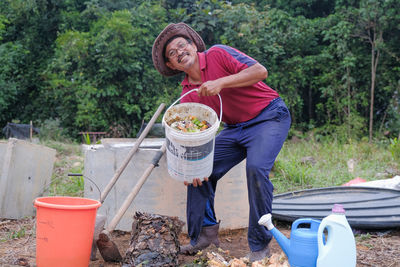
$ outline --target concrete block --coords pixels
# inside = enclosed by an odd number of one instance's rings
[[[50,184],[56,154],[56,150],[41,145],[33,144],[27,141],[11,138],[6,142],[0,142],[0,218],[19,219],[28,216],[32,216],[36,213],[33,204],[33,200],[41,194],[46,185]]]
[[[130,231],[134,213],[139,211],[172,216],[177,216],[186,223],[186,188],[183,183],[175,180],[168,175],[166,158],[165,154],[161,159],[158,166],[152,172],[116,228],[116,230]],[[215,201],[215,208],[218,220],[221,220],[221,229],[234,229],[247,227],[248,221],[248,207],[247,188],[245,174],[245,162],[242,163],[230,170],[218,183]],[[146,138],[130,162],[98,211],[99,214],[107,215],[107,224],[111,221],[136,183],[150,164],[157,150],[165,139],[154,139]],[[126,142],[119,140],[105,140],[104,145],[83,146],[85,157],[85,167],[84,175],[95,181],[98,187],[103,190],[127,155],[134,144],[135,139],[130,139]],[[95,186],[85,179],[85,197],[99,200],[99,193]]]

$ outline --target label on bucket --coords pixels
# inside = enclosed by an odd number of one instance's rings
[[[214,138],[207,142],[207,143],[196,146],[184,146],[173,142],[166,137],[167,149],[167,157],[168,171],[172,177],[182,181],[190,181],[195,178],[201,178],[207,177],[211,174],[213,165],[214,145]]]
[[[207,143],[202,145],[196,146],[184,146],[177,144],[172,143],[168,138],[166,139],[167,143],[167,148],[168,150],[174,157],[190,161],[194,161],[203,159],[209,155],[213,152],[214,144],[214,140],[211,140]]]

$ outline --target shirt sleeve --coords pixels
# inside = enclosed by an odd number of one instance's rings
[[[239,72],[257,63],[257,61],[247,55],[236,49],[225,45],[216,45],[209,49],[210,56],[212,56],[214,60],[223,66],[225,70],[232,74],[238,73]]]

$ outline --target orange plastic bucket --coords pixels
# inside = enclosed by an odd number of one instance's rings
[[[47,267],[51,266],[62,267],[87,267],[89,264],[97,209],[100,207],[101,203],[95,200],[83,198],[73,197],[56,196],[54,197],[42,197],[35,199],[34,204],[37,210],[36,217],[36,263],[38,267]]]

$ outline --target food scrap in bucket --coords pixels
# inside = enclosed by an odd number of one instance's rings
[[[203,131],[211,127],[210,123],[209,123],[205,120],[201,120],[199,119],[195,116],[190,115],[183,118],[183,119],[178,116],[169,124],[172,128],[178,131],[185,132],[190,132],[190,133]]]

